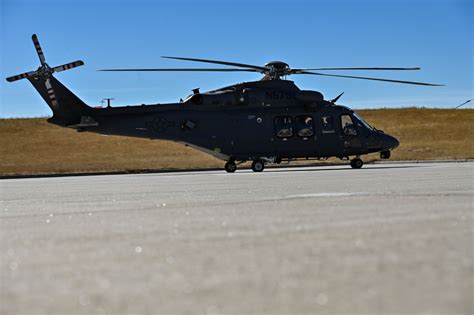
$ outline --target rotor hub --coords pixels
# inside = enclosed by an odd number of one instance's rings
[[[273,78],[273,79],[277,79],[281,76],[283,76],[289,74],[290,70],[291,70],[288,64],[284,62],[280,61],[270,61],[265,64],[265,68],[269,69],[268,70],[266,74]]]
[[[51,77],[54,71],[47,63],[43,63],[36,71],[36,76],[47,79],[47,78]]]
[[[280,61],[270,61],[265,64],[265,67],[270,68],[281,70],[289,69],[289,65],[287,63]]]

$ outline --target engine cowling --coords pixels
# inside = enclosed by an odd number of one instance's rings
[[[301,90],[296,96],[296,99],[304,103],[323,103],[324,99],[324,97],[320,92],[316,91],[305,90]]]
[[[231,91],[222,91],[214,93],[197,93],[193,95],[189,98],[187,102],[189,102],[193,105],[214,106],[228,106],[235,105],[237,101],[236,98],[235,92]]]

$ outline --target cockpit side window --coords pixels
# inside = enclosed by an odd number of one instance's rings
[[[353,112],[354,118],[361,124],[367,128],[367,129],[372,130],[373,128],[366,122],[355,112]]]
[[[321,119],[321,130],[322,134],[326,134],[335,133],[334,125],[332,116],[322,116]]]
[[[350,135],[355,136],[357,135],[357,131],[354,124],[352,119],[350,115],[344,114],[345,115],[341,115],[341,126],[342,130],[345,135]]]
[[[296,117],[296,126],[297,134],[299,137],[306,138],[313,136],[314,132],[313,119],[311,116],[300,116]]]
[[[287,138],[292,136],[293,134],[293,129],[292,118],[289,116],[280,116],[275,118],[274,123],[275,121],[275,132],[277,137],[282,138]]]

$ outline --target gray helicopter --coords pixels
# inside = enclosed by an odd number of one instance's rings
[[[313,71],[328,70],[419,70],[419,68],[290,68],[286,62],[273,61],[261,66],[232,62],[193,58],[169,57],[165,58],[230,66],[234,68],[169,68],[147,69],[106,69],[100,71],[199,71],[222,72],[257,72],[263,74],[262,80],[241,83],[205,92],[194,89],[192,94],[177,103],[98,108],[86,104],[54,77],[53,73],[71,69],[85,64],[81,60],[51,68],[47,63],[37,37],[34,33],[32,39],[41,63],[39,69],[6,78],[10,82],[26,78],[35,88],[52,110],[53,116],[46,121],[50,123],[84,132],[175,141],[207,153],[225,161],[225,170],[231,173],[236,171],[238,164],[251,160],[253,172],[261,172],[267,163],[277,163],[302,159],[325,159],[332,157],[349,160],[352,167],[356,169],[363,167],[362,155],[380,152],[380,159],[389,159],[392,151],[400,145],[396,138],[372,127],[348,107],[335,105],[343,93],[328,102],[319,91],[300,90],[293,81],[285,80],[288,75],[303,74],[379,81],[430,86],[441,86],[436,84],[354,76],[328,74]]]

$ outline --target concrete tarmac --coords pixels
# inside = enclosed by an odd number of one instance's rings
[[[181,173],[0,180],[0,274],[0,314],[403,314],[473,314],[473,195],[474,163],[392,164],[367,165],[356,171],[347,166],[332,166],[313,168],[267,169],[262,174],[240,169],[232,175],[222,171]]]

